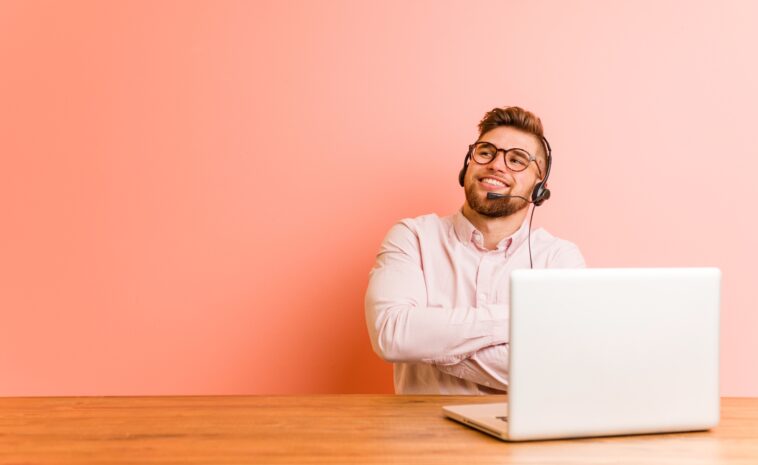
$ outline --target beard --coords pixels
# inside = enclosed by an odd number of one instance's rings
[[[482,201],[477,194],[474,182],[469,182],[465,189],[466,199],[472,210],[484,216],[495,218],[508,216],[528,207],[529,203],[523,199],[516,197],[510,197],[499,199],[487,199],[486,194]]]

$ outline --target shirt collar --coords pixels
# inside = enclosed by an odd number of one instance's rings
[[[461,208],[455,214],[453,218],[453,227],[455,234],[459,240],[465,244],[471,244],[476,246],[480,249],[483,249],[483,236],[463,214]],[[497,245],[496,250],[506,252],[510,249],[514,250],[519,246],[527,239],[529,226],[528,216],[525,219],[519,229],[509,236],[502,239]]]

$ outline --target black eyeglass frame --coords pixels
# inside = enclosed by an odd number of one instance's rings
[[[542,178],[542,174],[536,157],[524,149],[516,147],[508,149],[502,149],[489,142],[483,141],[477,141],[469,146],[470,158],[476,163],[480,165],[487,165],[496,159],[499,152],[503,152],[504,161],[509,170],[516,172],[521,172],[526,170],[531,162],[535,162],[540,178]],[[528,156],[527,158],[529,162],[520,170],[514,169],[507,163],[507,153],[513,151],[522,152]],[[485,144],[495,148],[495,154],[489,161],[482,163],[475,159],[475,148],[479,145],[483,145]]]

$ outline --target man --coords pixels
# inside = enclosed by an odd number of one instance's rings
[[[479,139],[470,146],[460,178],[465,194],[465,203],[455,214],[441,218],[434,214],[403,220],[393,226],[385,237],[370,275],[365,301],[366,322],[374,351],[385,360],[394,363],[394,385],[397,394],[502,394],[508,386],[509,275],[512,270],[522,268],[585,267],[585,262],[578,248],[570,242],[557,238],[540,228],[530,233],[527,218],[530,203],[541,204],[550,194],[545,193],[551,158],[540,119],[520,107],[505,107],[487,112],[479,125]]]

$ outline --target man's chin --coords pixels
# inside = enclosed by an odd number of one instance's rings
[[[488,199],[485,192],[481,197],[477,196],[473,202],[469,200],[469,207],[475,212],[483,216],[491,218],[499,218],[512,215],[528,207],[528,203],[518,198],[507,197],[500,199]]]
[[[512,209],[482,208],[473,208],[474,211],[483,216],[491,218],[497,218],[506,217],[511,215],[516,212]]]
[[[496,191],[487,191],[471,184],[467,184],[465,191],[466,200],[471,210],[483,216],[491,218],[498,218],[508,216],[528,207],[528,203],[517,197],[507,197],[499,199],[487,199],[487,193]],[[514,195],[510,189],[496,192],[505,195]]]

